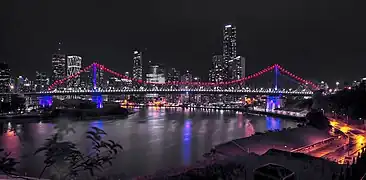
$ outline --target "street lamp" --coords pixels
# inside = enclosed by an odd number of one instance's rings
[[[340,84],[337,80],[336,85],[336,89],[340,88],[339,87],[339,83]]]

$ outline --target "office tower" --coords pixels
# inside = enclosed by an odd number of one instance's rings
[[[182,76],[181,78],[181,82],[192,82],[193,80],[193,76],[189,71],[188,69]]]
[[[48,82],[49,81],[45,72],[40,72],[36,71],[35,89],[37,92],[42,91],[43,91],[47,90]]]
[[[209,72],[208,77],[208,81],[211,82],[215,82],[215,70],[214,69],[210,69]]]
[[[102,88],[106,88],[107,84],[106,80],[104,76],[105,76],[104,71],[103,71],[99,69],[97,69],[96,74],[96,84],[97,88],[104,89]],[[94,77],[93,75],[92,77]]]
[[[168,68],[167,73],[167,82],[179,82],[180,80],[180,73],[177,69],[173,68]]]
[[[223,57],[222,55],[216,55],[212,57],[213,72],[214,70],[213,74],[214,78],[213,77],[213,82],[220,82],[225,80],[226,76],[224,66],[225,68]]]
[[[239,56],[235,57],[232,61],[231,66],[232,64],[232,69],[231,80],[237,80],[242,78],[245,77],[245,58],[241,56]]]
[[[150,61],[149,63],[149,70],[147,75],[146,73],[146,78],[147,82],[162,83],[166,82],[165,81],[165,71],[162,65],[154,64],[153,65]]]
[[[134,51],[133,56],[133,65],[132,78],[136,79],[137,80],[142,80],[143,76],[143,72],[142,57],[142,53],[138,51]]]
[[[81,74],[81,83],[80,87],[83,89],[92,90],[93,88],[93,80],[92,71],[89,69],[87,70],[82,73]]]
[[[82,58],[80,56],[70,55],[68,56],[67,57],[67,77],[68,77],[77,73],[81,70]],[[68,81],[68,88],[75,88],[80,86],[80,76],[73,78]]]
[[[31,81],[27,78],[23,76],[19,76],[13,80],[15,80],[12,84],[11,82],[11,89],[15,90],[12,92],[30,92],[34,89],[33,86],[33,82]]]
[[[237,57],[236,50],[236,27],[233,25],[227,25],[224,27],[223,34],[224,37],[223,42],[223,56],[224,64],[225,80],[230,80],[232,75],[233,63],[232,63],[234,58]]]
[[[24,79],[23,76],[19,76],[13,79],[14,78],[10,78],[12,79],[10,80],[15,82],[11,82],[11,87],[13,87],[14,91],[17,92],[23,92]]]
[[[1,63],[0,64],[0,93],[6,93],[10,92],[11,88],[10,90],[10,81],[11,77],[10,76],[10,72],[11,72],[9,67],[7,63],[3,62]]]
[[[127,87],[132,87],[133,84],[131,78],[130,80],[131,76],[129,72],[125,72],[124,75],[127,79],[120,79],[121,82],[118,88]]]
[[[52,57],[52,68],[51,83],[53,83],[58,80],[60,80],[66,77],[66,55],[64,54],[53,54]]]

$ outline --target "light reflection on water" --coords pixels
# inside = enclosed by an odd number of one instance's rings
[[[190,164],[191,156],[191,125],[192,123],[190,119],[185,120],[185,121],[183,129],[184,129],[183,132],[182,140],[183,140],[182,144],[183,150],[182,149],[183,157],[182,155],[184,165],[188,165]]]
[[[260,116],[254,116],[228,111],[210,111],[183,109],[178,108],[174,109],[164,108],[150,108],[140,110],[135,114],[126,119],[118,120],[107,120],[82,121],[72,122],[68,125],[74,128],[76,132],[67,136],[67,139],[77,143],[81,148],[87,152],[90,150],[90,143],[85,142],[85,132],[94,126],[104,130],[108,133],[108,138],[120,143],[124,147],[124,152],[117,157],[112,168],[108,169],[108,173],[114,174],[125,173],[132,176],[148,174],[160,169],[168,167],[173,167],[191,164],[202,158],[202,155],[206,152],[214,145],[234,139],[251,136],[257,131],[263,131],[271,129],[280,129],[286,127],[296,127],[297,123],[290,120]],[[33,176],[38,175],[41,168],[43,159],[39,156],[33,156],[32,154],[54,131],[54,125],[49,123],[25,123],[23,124],[11,124],[12,127],[16,127],[16,131],[19,136],[16,136],[6,131],[0,139],[1,146],[8,151],[14,152],[14,157],[19,158],[24,157],[21,161],[21,170]],[[9,125],[6,123],[0,124],[0,128],[7,130]]]

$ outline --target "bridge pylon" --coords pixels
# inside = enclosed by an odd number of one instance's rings
[[[275,64],[274,67],[275,78],[274,89],[277,90],[278,90],[278,82],[279,68],[278,69],[279,65],[277,64]]]

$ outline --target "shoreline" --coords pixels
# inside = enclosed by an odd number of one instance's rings
[[[327,131],[323,131],[309,126],[300,127],[287,129],[279,131],[271,131],[263,133],[255,134],[251,136],[243,138],[236,139],[223,143],[216,145],[215,146],[217,150],[227,151],[228,155],[236,155],[243,153],[254,153],[259,155],[263,154],[270,149],[277,149],[285,151],[290,151],[302,147],[317,143],[331,137]]]
[[[22,123],[26,123],[41,122],[39,121],[46,122],[55,122],[55,118],[62,117],[62,116],[53,117],[45,116],[41,115],[43,114],[39,114],[35,115],[28,115],[30,116],[24,115],[18,115],[6,117],[0,117],[0,122],[7,122]],[[128,112],[128,114],[115,115],[106,115],[95,117],[97,116],[91,116],[83,117],[83,119],[81,119],[75,116],[69,116],[74,119],[71,120],[73,121],[89,121],[94,119],[98,119],[111,120],[128,118],[130,116],[135,114],[135,112]]]
[[[278,113],[277,110],[270,111],[254,110],[253,109],[236,107],[235,108],[227,107],[216,107],[218,106],[212,107],[201,107],[197,106],[193,107],[179,106],[160,106],[142,105],[136,105],[132,106],[125,106],[123,107],[129,108],[133,108],[137,107],[144,108],[154,107],[165,108],[174,108],[193,109],[202,109],[221,110],[225,110],[241,112],[256,115],[269,115],[275,117],[285,118],[289,118],[301,121],[305,121],[305,114],[304,116],[298,115],[300,116],[292,115],[290,114],[293,113],[297,113],[295,112],[283,111],[283,113]]]
[[[245,161],[241,162],[247,162],[243,159],[264,159],[260,161],[268,161],[268,152],[277,150],[290,153],[299,148],[313,144],[319,143],[326,139],[332,137],[325,131],[319,130],[310,126],[303,126],[305,127],[300,127],[277,131],[271,131],[264,133],[257,134],[247,137],[235,139],[219,144],[215,145],[216,149],[216,157],[214,162],[224,161],[225,162],[237,161],[241,159]],[[158,179],[161,177],[178,175],[193,169],[203,168],[213,163],[211,159],[210,152],[207,152],[202,155],[203,156],[202,160],[195,162],[188,166],[184,166],[173,168],[173,170],[162,170],[146,176],[147,175],[138,176],[137,179],[146,179],[143,177],[158,177],[154,179]],[[282,157],[278,157],[277,161],[282,161]],[[300,135],[298,140],[295,135]],[[295,159],[298,161],[303,161],[301,159]],[[251,169],[257,168],[254,165]]]

